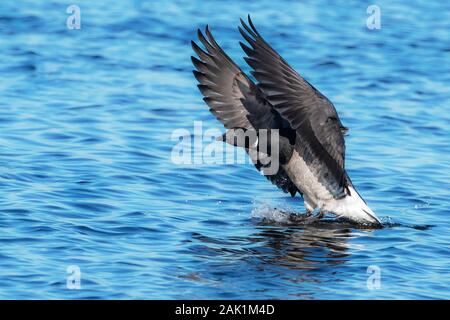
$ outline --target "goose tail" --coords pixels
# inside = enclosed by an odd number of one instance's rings
[[[355,189],[351,186],[349,186],[350,194],[343,198],[335,201],[331,206],[329,211],[336,214],[337,216],[345,218],[352,221],[356,223],[370,226],[381,227],[382,225],[381,221],[370,207],[366,203]]]

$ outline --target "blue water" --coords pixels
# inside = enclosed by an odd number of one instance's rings
[[[325,1],[260,1],[252,4],[241,1],[75,1],[81,9],[81,30],[66,28],[68,1],[0,1],[0,247],[0,299],[87,299],[262,298],[291,299],[418,299],[450,299],[450,193],[450,5],[444,1],[376,1],[381,10],[381,30],[366,29],[367,7],[373,2],[347,1],[331,4]],[[194,121],[203,121],[203,129],[221,128],[202,101],[192,74],[190,40],[195,38],[196,29],[209,23],[219,43],[247,71],[239,45],[238,18],[250,13],[260,32],[296,69],[334,102],[344,124],[348,127],[346,166],[357,188],[387,227],[380,230],[360,230],[348,225],[328,222],[306,227],[287,223],[287,212],[304,212],[302,200],[284,195],[248,164],[225,164],[177,165],[171,159],[172,148],[179,142],[171,139],[173,129],[186,129],[193,135]],[[69,290],[67,283],[69,265],[81,270],[81,288]],[[380,271],[377,286],[366,285],[372,270]]]

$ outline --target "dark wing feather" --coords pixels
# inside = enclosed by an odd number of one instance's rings
[[[199,83],[198,88],[204,96],[204,100],[210,108],[210,110],[223,125],[227,128],[266,129],[275,128],[276,122],[281,120],[280,116],[264,98],[260,90],[242,71],[221,48],[214,39],[208,27],[207,26],[205,31],[207,39],[199,29],[198,32],[198,38],[207,51],[202,50],[196,43],[192,41],[192,47],[200,59],[195,57],[191,57],[193,63],[195,67],[194,74]],[[288,177],[281,166],[275,175],[266,175],[267,179],[287,193],[290,193],[293,197],[297,191],[299,192],[297,188]],[[260,171],[264,172],[264,168],[259,161],[252,159],[256,168]]]
[[[238,66],[232,61],[218,45],[207,27],[206,32],[209,42],[204,36],[200,30],[198,30],[198,37],[200,41],[206,49],[206,51],[202,50],[196,43],[192,41],[192,47],[200,59],[191,57],[193,63],[197,70],[193,71],[195,76],[199,83],[198,87],[204,96],[204,100],[210,108],[210,110],[223,125],[228,129],[237,127],[244,128],[252,128],[247,116],[249,113],[242,104],[241,99],[244,97],[238,85],[238,81],[242,82],[242,86],[250,86],[250,81],[246,75],[242,73]]]
[[[247,55],[246,62],[254,69],[252,73],[259,82],[258,86],[273,107],[290,125],[297,133],[296,148],[323,185],[337,198],[344,196],[346,184],[344,164],[345,158],[345,145],[343,135],[341,130],[342,124],[332,103],[323,95],[296,72],[261,36],[255,28],[249,16],[249,26],[241,20],[243,28],[239,27],[241,34],[251,46],[240,43]]]

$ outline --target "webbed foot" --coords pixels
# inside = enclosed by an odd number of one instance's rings
[[[304,214],[299,214],[291,213],[289,217],[289,221],[296,223],[311,224],[316,222],[320,220],[324,215],[325,214],[321,211],[316,215],[312,215],[312,211],[308,211]]]

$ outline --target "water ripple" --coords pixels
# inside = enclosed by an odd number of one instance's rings
[[[0,83],[0,229],[0,298],[55,299],[154,299],[169,298],[271,299],[350,298],[387,299],[449,298],[449,231],[450,149],[449,76],[444,67],[450,65],[448,5],[443,2],[379,2],[383,15],[381,31],[365,28],[366,10],[357,3],[333,6],[323,1],[261,1],[257,3],[176,1],[169,5],[154,1],[82,2],[82,30],[66,29],[66,2],[58,0],[53,2],[31,1],[25,6],[17,1],[0,2],[0,32],[2,39],[0,70],[5,80]],[[290,214],[304,211],[301,199],[285,196],[248,165],[176,165],[171,161],[172,129],[187,129],[192,140],[203,136],[193,130],[194,121],[203,121],[204,129],[221,128],[202,101],[192,74],[190,40],[196,37],[196,28],[209,24],[221,45],[247,71],[239,44],[238,19],[250,12],[261,33],[298,71],[333,101],[345,125],[350,128],[346,143],[346,167],[360,192],[383,221],[384,229],[361,229],[343,221],[326,220],[310,226],[291,222]],[[69,290],[66,285],[68,266],[81,267],[81,290]],[[372,267],[381,269],[381,289],[370,290],[366,283]]]

